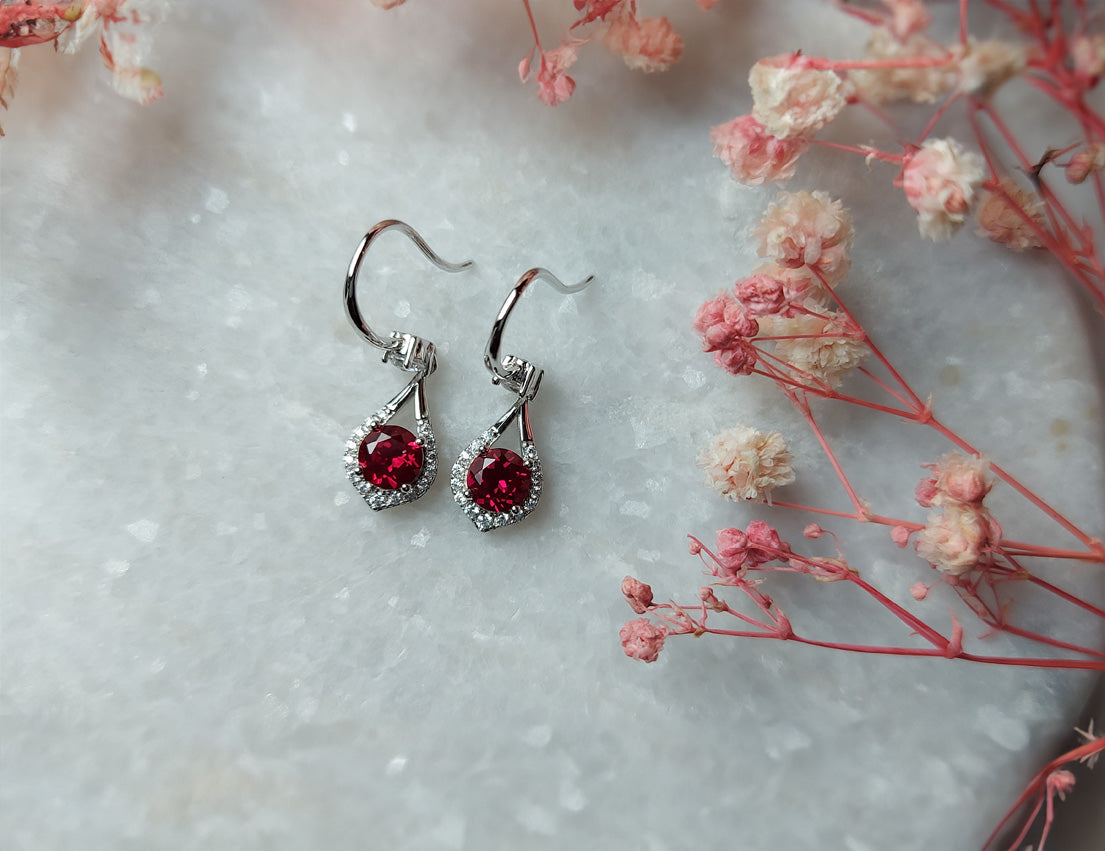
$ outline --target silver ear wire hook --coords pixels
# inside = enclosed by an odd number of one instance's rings
[[[379,222],[364,236],[354,253],[345,279],[344,294],[347,315],[356,330],[367,342],[384,351],[384,360],[395,362],[406,370],[417,370],[429,375],[435,365],[432,344],[412,335],[394,332],[386,340],[375,333],[365,320],[359,308],[356,297],[356,288],[361,264],[367,252],[377,237],[385,231],[393,229],[398,230],[412,240],[426,258],[439,268],[449,272],[459,272],[472,267],[473,261],[452,264],[440,257],[412,227],[401,221],[390,219]]]
[[[492,374],[492,382],[497,385],[502,384],[518,394],[524,401],[531,401],[536,395],[544,372],[527,361],[514,355],[500,356],[502,337],[509,316],[529,284],[537,280],[544,280],[560,292],[567,294],[573,294],[587,287],[594,279],[593,275],[574,285],[567,285],[545,268],[532,268],[524,273],[509,292],[498,313],[485,349],[484,360],[486,366]]]

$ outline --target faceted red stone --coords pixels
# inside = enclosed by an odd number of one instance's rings
[[[394,490],[416,481],[423,466],[423,448],[409,430],[398,426],[382,425],[370,431],[361,442],[358,454],[358,462],[362,476],[370,483],[380,488]]]
[[[468,491],[475,503],[496,513],[503,513],[524,504],[530,495],[532,486],[530,471],[524,464],[520,456],[508,449],[493,448],[477,456],[468,469],[466,484]]]

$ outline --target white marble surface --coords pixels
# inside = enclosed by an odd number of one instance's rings
[[[715,370],[689,328],[695,306],[756,264],[747,235],[772,193],[739,189],[710,155],[709,127],[748,109],[745,69],[758,56],[797,47],[840,55],[860,49],[862,29],[814,3],[723,2],[709,16],[689,2],[666,4],[688,43],[685,60],[666,76],[635,76],[597,47],[584,52],[575,100],[550,111],[513,74],[529,42],[517,4],[412,2],[388,14],[360,2],[246,1],[179,8],[156,40],[166,99],[143,109],[112,94],[93,50],[73,58],[28,49],[2,148],[3,710],[0,829],[5,849],[369,848],[916,849],[973,849],[1076,720],[1091,681],[1086,676],[842,655],[782,644],[680,639],[651,667],[624,658],[616,631],[630,615],[617,588],[626,572],[650,580],[660,596],[691,597],[701,578],[683,538],[764,516],[794,533],[803,517],[723,503],[701,485],[693,456],[708,435],[738,422],[785,430],[798,458],[798,498],[844,505],[815,444],[772,388]],[[1094,321],[1045,260],[1014,257],[965,235],[948,245],[925,244],[886,174],[815,153],[791,188],[827,188],[853,208],[858,235],[847,296],[938,411],[1081,523],[1101,529],[1101,404],[1086,336]],[[398,236],[383,240],[370,258],[376,295],[364,305],[377,325],[416,332],[437,342],[441,366],[428,385],[443,457],[449,458],[507,407],[509,395],[491,386],[480,356],[496,308],[515,277],[536,264],[571,280],[595,272],[597,284],[571,299],[535,287],[508,330],[507,346],[547,369],[533,417],[548,487],[536,514],[516,529],[482,536],[456,511],[444,479],[418,504],[373,515],[342,476],[346,435],[403,382],[355,337],[342,312],[341,281],[351,251],[367,227],[386,216],[409,220],[448,258],[474,257],[477,270],[452,277],[430,270]],[[945,448],[918,430],[831,410],[825,420],[865,494],[910,517],[918,466]],[[793,620],[823,634],[900,641],[900,632],[836,588],[789,586],[777,594]],[[841,525],[850,558],[901,600],[929,570],[917,557]],[[1052,530],[1000,490],[993,499],[1007,528],[1052,541]],[[1099,600],[1102,583],[1064,566],[1054,576]],[[915,610],[941,619],[952,598],[936,593]],[[834,127],[839,139],[874,132],[874,126]],[[1074,625],[1073,634],[1100,643],[1100,630]]]

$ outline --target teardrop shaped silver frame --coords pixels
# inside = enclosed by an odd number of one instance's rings
[[[543,478],[541,463],[529,426],[528,401],[520,397],[517,402],[492,426],[486,430],[463,450],[452,467],[451,484],[454,499],[465,514],[482,533],[511,525],[524,519],[535,509],[540,498]],[[467,489],[467,477],[468,469],[475,458],[490,449],[515,419],[520,423],[520,454],[523,464],[530,470],[531,488],[527,501],[508,512],[494,512],[481,507],[472,498]]]
[[[369,506],[376,511],[415,501],[426,493],[436,478],[437,464],[437,444],[425,403],[424,377],[410,383],[394,398],[364,421],[352,434],[346,445],[345,464],[348,478]],[[416,439],[423,448],[423,465],[418,477],[415,481],[395,489],[382,488],[369,483],[361,473],[358,461],[359,448],[366,435],[374,429],[389,422],[409,400],[413,393],[415,400]]]

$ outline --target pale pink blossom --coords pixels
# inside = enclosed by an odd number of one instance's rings
[[[746,570],[745,560],[748,550],[748,537],[743,531],[733,528],[717,531],[717,558],[721,574],[726,577],[735,578],[743,577]]]
[[[782,280],[766,274],[758,273],[736,282],[734,288],[736,296],[747,313],[752,316],[762,316],[780,313],[788,302],[786,290]]]
[[[955,58],[945,47],[918,33],[902,39],[885,27],[876,27],[872,31],[867,47],[867,58],[872,60],[919,59],[931,59],[934,65],[923,67],[879,67],[854,71],[849,75],[859,95],[877,105],[906,99],[919,103],[931,103],[956,85],[957,75],[954,66]]]
[[[920,233],[935,241],[949,239],[964,222],[984,178],[983,160],[977,154],[968,151],[958,142],[951,138],[928,140],[918,149],[907,152],[898,183],[902,188],[910,205],[917,213]]]
[[[97,33],[100,37],[100,52],[105,66],[112,74],[112,85],[120,95],[145,105],[162,96],[162,80],[156,72],[144,66],[143,62],[149,50],[146,25],[163,16],[168,6],[164,0],[85,0],[72,5],[65,17],[73,23],[61,31],[57,39],[58,50],[72,54],[88,39]]]
[[[1000,529],[985,509],[974,505],[949,502],[940,511],[929,514],[925,528],[917,534],[915,547],[918,554],[936,568],[951,576],[960,576],[978,567],[991,546],[1000,539]]]
[[[781,540],[777,530],[762,520],[754,520],[749,523],[746,532],[749,545],[746,556],[746,560],[749,566],[754,568],[768,562],[788,556],[791,551],[790,545]]]
[[[796,335],[792,338],[778,340],[774,350],[775,357],[835,388],[867,358],[871,351],[860,337],[860,332],[842,315],[833,313],[826,317],[816,315],[802,314],[789,319],[777,319],[772,324],[772,336]]]
[[[556,106],[568,100],[575,90],[575,81],[565,72],[577,60],[580,43],[572,40],[565,40],[561,45],[551,50],[542,52],[537,78],[539,98],[547,105]]]
[[[1105,169],[1105,143],[1095,142],[1086,145],[1077,151],[1072,157],[1065,169],[1065,176],[1069,183],[1081,184],[1093,173]]]
[[[1066,801],[1066,795],[1072,791],[1076,783],[1076,779],[1074,774],[1068,770],[1064,769],[1058,769],[1051,772],[1047,777],[1045,783],[1048,790],[1053,794],[1057,794],[1061,801]]]
[[[995,479],[990,470],[990,461],[984,456],[968,455],[951,451],[935,462],[922,465],[931,471],[932,476],[918,484],[918,494],[926,493],[927,503],[922,502],[922,506],[940,505],[949,501],[967,504],[981,504],[994,485]]]
[[[798,159],[809,147],[808,140],[800,136],[781,138],[769,134],[761,123],[749,113],[712,128],[711,139],[714,143],[714,155],[718,157],[730,168],[733,178],[746,185],[757,186],[769,181],[783,183],[793,176]]]
[[[1003,176],[999,181],[1001,192],[985,191],[976,216],[980,227],[979,233],[1018,252],[1031,248],[1042,248],[1045,244],[1039,232],[1047,232],[1048,226],[1043,203],[1035,193],[1022,189],[1010,176]]]
[[[887,7],[892,16],[886,27],[900,40],[904,40],[917,33],[921,32],[927,28],[931,20],[930,16],[922,0],[882,0],[883,5]]]
[[[911,531],[907,526],[897,525],[891,528],[890,536],[895,545],[903,549],[908,544],[911,533]]]
[[[750,375],[759,359],[759,354],[753,345],[745,339],[740,339],[731,344],[728,348],[720,349],[714,352],[714,359],[716,364],[723,369],[733,375]]]
[[[649,72],[666,70],[680,58],[683,42],[666,17],[638,19],[628,14],[616,18],[611,22],[604,35],[604,43],[611,52],[622,57],[628,67],[634,70]]]
[[[701,602],[708,607],[719,610],[723,609],[723,605],[712,589],[707,586],[699,587],[698,595]]]
[[[692,555],[697,555],[701,553],[703,548],[701,543],[693,537],[689,539],[688,552]]]
[[[1027,64],[1028,52],[1025,45],[997,40],[976,41],[972,39],[964,46],[955,49],[959,74],[957,86],[958,91],[969,94],[989,96],[1004,83],[1022,72]]]
[[[705,483],[727,498],[735,501],[767,498],[774,488],[788,484],[796,480],[792,465],[793,458],[782,435],[776,431],[762,433],[750,427],[739,426],[716,436],[700,453],[696,463],[705,473]]]
[[[621,587],[623,595],[633,611],[639,614],[644,614],[653,603],[653,592],[650,586],[631,576],[626,576],[623,580]]]
[[[703,336],[703,350],[707,352],[725,349],[736,345],[740,339],[755,336],[759,328],[758,324],[734,298],[726,292],[706,302],[696,312],[693,328]]]
[[[799,54],[785,54],[760,60],[751,69],[749,79],[754,101],[753,114],[770,134],[779,138],[795,136],[810,137],[835,118],[847,103],[847,87],[839,75],[832,71],[818,69],[810,58]]]
[[[915,582],[910,587],[910,593],[913,599],[920,601],[926,598],[930,589],[927,585],[921,582]]]
[[[817,539],[825,534],[825,530],[818,523],[811,523],[806,525],[803,530],[803,536],[808,539]]]
[[[796,305],[816,309],[826,304],[828,297],[826,289],[810,268],[806,266],[790,267],[771,261],[756,267],[753,271],[753,275],[765,275],[779,281],[783,287],[785,302],[782,315],[789,316],[795,312],[791,307]],[[832,272],[832,278],[826,280],[833,288],[843,277],[850,264],[846,262]]]
[[[665,627],[655,625],[646,618],[638,618],[625,623],[620,631],[620,639],[623,650],[627,656],[646,662],[652,662],[656,660],[663,647],[668,632]]]
[[[819,273],[832,285],[844,277],[850,266],[848,254],[854,235],[851,216],[839,200],[832,200],[828,194],[818,191],[812,193],[802,191],[795,193],[780,193],[768,207],[754,232],[759,240],[758,253],[784,266],[795,268],[807,266]]]
[[[1072,38],[1069,43],[1070,58],[1075,72],[1095,80],[1105,75],[1105,35],[1091,35],[1081,34]]]

